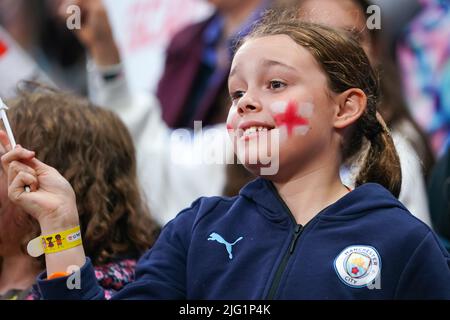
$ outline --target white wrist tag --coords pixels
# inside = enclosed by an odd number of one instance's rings
[[[43,247],[41,241],[41,236],[38,237],[33,239],[28,243],[27,247],[27,251],[29,255],[33,257],[38,257],[45,253],[44,252]]]

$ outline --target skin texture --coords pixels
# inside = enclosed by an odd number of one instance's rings
[[[233,64],[229,84],[230,93],[234,103],[230,111],[228,125],[232,127],[235,131],[239,131],[239,127],[250,121],[258,121],[270,127],[275,127],[280,130],[285,126],[288,130],[287,138],[282,136],[280,147],[280,166],[284,168],[289,167],[300,159],[304,160],[318,153],[317,146],[327,146],[333,143],[332,139],[331,130],[314,130],[315,127],[324,128],[329,127],[333,116],[333,108],[329,107],[331,101],[327,94],[327,79],[310,53],[305,49],[299,46],[287,36],[271,36],[270,42],[265,38],[253,39],[245,43],[236,54]],[[288,112],[298,113],[298,106],[313,101],[316,112],[309,119],[301,122],[308,125],[310,130],[305,134],[295,134],[292,126],[288,117],[284,117],[280,114],[274,114],[270,107],[281,101],[291,101]],[[238,150],[244,150],[253,161],[257,156],[257,143],[240,138],[237,140]],[[259,169],[249,165],[250,170]]]

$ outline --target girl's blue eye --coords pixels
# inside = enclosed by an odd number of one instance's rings
[[[278,80],[272,80],[274,81],[270,81],[270,86],[269,84],[270,89],[280,89],[285,87],[287,85],[283,82]]]

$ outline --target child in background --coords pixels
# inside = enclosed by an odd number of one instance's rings
[[[34,92],[21,91],[18,97],[8,103],[9,109],[8,114],[17,142],[23,146],[35,150],[38,157],[58,170],[71,184],[77,197],[77,205],[85,249],[95,265],[95,273],[100,285],[105,289],[105,297],[109,298],[111,294],[133,280],[136,261],[155,241],[157,229],[141,196],[141,191],[137,182],[135,153],[132,141],[126,128],[116,115],[109,111],[93,106],[83,99],[39,86]],[[44,259],[37,260],[27,255],[25,248],[28,242],[40,234],[39,225],[23,210],[12,203],[7,196],[7,172],[0,170],[0,177],[0,252],[2,263],[0,278],[0,289],[5,298],[37,299],[41,294],[35,290],[30,290],[37,274],[45,268]]]
[[[412,216],[394,196],[398,196],[401,184],[400,165],[389,131],[376,110],[379,89],[376,76],[365,53],[356,41],[329,28],[293,20],[281,22],[266,21],[246,39],[234,57],[229,79],[229,90],[233,101],[228,120],[228,129],[236,145],[236,152],[249,170],[259,175],[270,167],[279,169],[250,183],[234,198],[200,198],[166,225],[154,247],[139,262],[136,281],[115,295],[116,299],[339,299],[450,298],[450,258],[427,226]],[[44,235],[51,235],[77,226],[79,222],[73,192],[70,186],[55,170],[38,160],[34,152],[18,147],[2,156],[2,164],[8,171],[10,199],[39,221]],[[40,274],[38,282],[44,298],[93,299],[104,298],[103,291],[95,280],[92,263],[80,246],[46,255],[47,274]],[[351,190],[342,184],[338,173],[342,162],[358,154],[362,155],[361,171],[356,180],[356,188]],[[67,278],[45,279],[66,270],[71,265],[81,266],[81,290],[69,290],[66,285]],[[0,137],[6,149],[11,149],[3,132]],[[31,193],[23,192],[26,185],[31,186]]]

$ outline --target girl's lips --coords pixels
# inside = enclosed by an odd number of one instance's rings
[[[238,126],[238,131],[237,136],[242,139],[247,140],[251,138],[257,137],[258,135],[262,133],[266,133],[275,128],[275,126],[262,121],[245,121]]]
[[[238,129],[244,131],[252,127],[261,127],[266,128],[269,130],[274,129],[275,127],[275,125],[262,121],[257,121],[254,120],[250,121],[246,121],[239,124]]]

